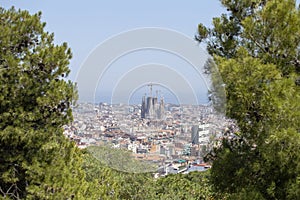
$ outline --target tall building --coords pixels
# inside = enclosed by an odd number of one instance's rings
[[[146,104],[147,108],[146,113],[146,118],[148,118],[152,119],[154,116],[154,110],[153,99],[150,95],[150,97],[147,97],[147,106]]]
[[[160,102],[157,115],[158,117],[158,119],[164,119],[165,117],[164,112],[165,114],[165,110],[164,105],[165,107],[164,103],[164,99],[162,98],[161,97]]]
[[[191,137],[191,143],[194,144],[207,145],[209,143],[210,139],[210,124],[203,124],[199,125],[196,125],[192,126]]]
[[[199,144],[199,126],[198,125],[194,125],[195,126],[192,126],[191,141],[192,144]]]
[[[142,99],[141,112],[141,118],[145,118],[146,110],[146,106],[145,97],[144,95]]]
[[[150,96],[147,97],[147,99],[145,95],[142,99],[141,112],[141,118],[146,119],[144,118],[151,119],[164,119],[164,113],[165,111],[164,106],[164,102],[163,98],[161,98],[159,104],[158,101],[158,97],[152,97],[152,85],[150,85],[151,87],[150,91]]]

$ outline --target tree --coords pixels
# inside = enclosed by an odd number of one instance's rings
[[[86,180],[90,183],[88,190],[88,196],[92,199],[137,199],[154,199],[203,199],[226,199],[223,194],[213,193],[209,179],[210,173],[209,171],[201,172],[192,172],[188,174],[176,174],[158,178],[159,179],[154,179],[152,173],[129,173],[111,168],[108,164],[97,158],[99,154],[102,154],[107,151],[101,147],[89,147],[84,152],[84,163],[83,168],[86,173]]]
[[[131,173],[144,173],[155,172],[157,167],[153,164],[149,162],[141,161],[137,160],[133,158],[131,152],[127,150],[123,149],[113,149],[112,146],[103,144],[104,145],[98,146],[91,146],[87,147],[87,150],[104,165],[109,166],[109,167],[118,171],[126,172]]]
[[[201,24],[198,27],[198,34],[195,38],[201,42],[206,42],[208,51],[213,57],[225,84],[226,96],[226,115],[236,120],[240,130],[238,133],[225,133],[220,147],[214,149],[213,155],[212,180],[215,189],[219,191],[232,194],[234,198],[243,199],[258,198],[273,199],[299,199],[300,181],[300,150],[299,146],[300,140],[300,80],[300,11],[296,8],[294,0],[284,0],[280,1],[272,0],[221,0],[228,12],[217,18],[213,18],[213,28],[207,28]],[[216,82],[215,87],[220,87]]]
[[[84,179],[84,173],[81,166],[81,154],[74,144],[64,137],[62,126],[72,121],[71,105],[76,98],[76,92],[73,83],[64,79],[69,73],[68,63],[71,57],[71,52],[66,43],[59,45],[53,44],[54,35],[44,31],[45,23],[41,22],[41,12],[32,15],[27,11],[16,10],[12,8],[7,10],[0,8],[0,164],[0,196],[13,199],[69,199],[74,197],[80,199],[84,194],[86,187]]]
[[[105,161],[101,160],[97,157],[107,151],[106,147],[91,147],[85,150],[83,168],[86,173],[86,181],[89,182],[88,194],[89,198],[94,199],[150,199],[154,193],[154,185],[153,178],[151,173],[130,173],[126,171],[117,171],[121,168],[117,168],[118,170],[111,168]],[[117,154],[113,150],[112,154]]]
[[[155,187],[153,199],[188,199],[190,200],[195,199],[199,200],[200,199],[224,199],[224,196],[217,196],[212,192],[211,185],[209,182],[209,178],[210,174],[208,170],[204,172],[191,172],[187,174],[176,174],[165,176],[167,177],[160,178],[156,181],[154,185]]]

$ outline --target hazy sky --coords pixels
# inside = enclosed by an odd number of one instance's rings
[[[55,33],[55,43],[67,42],[71,48],[73,53],[73,58],[70,66],[71,70],[70,79],[75,80],[80,67],[84,61],[95,48],[104,41],[111,37],[120,33],[134,29],[146,27],[156,27],[170,29],[186,35],[192,39],[196,33],[198,23],[203,23],[209,26],[213,17],[218,16],[224,11],[218,0],[178,1],[180,0],[157,0],[147,1],[133,0],[123,1],[119,0],[101,1],[92,0],[84,1],[61,1],[56,0],[46,1],[16,0],[1,0],[1,5],[7,8],[14,6],[18,8],[29,10],[32,13],[42,10],[42,20],[47,23],[46,30]],[[174,65],[179,63],[178,58],[173,57],[165,53],[152,51],[148,51],[145,53],[136,52],[137,55],[128,55],[128,58],[124,57],[124,61],[119,61],[119,65],[131,65],[130,62],[133,61],[132,68],[136,68],[137,65],[141,65],[149,63],[159,63],[164,64],[166,60],[169,65]],[[106,76],[101,77],[102,84],[98,85],[96,90],[103,90],[110,91],[118,83],[115,81],[124,75],[124,70],[118,70],[121,68],[115,64]],[[195,74],[192,69],[185,79],[197,80]],[[190,85],[203,85],[194,82],[190,81]],[[109,96],[109,93],[102,93],[102,96]],[[207,92],[202,91],[200,96]],[[125,71],[131,69],[129,66]],[[191,86],[195,89],[196,86]]]
[[[74,81],[80,68],[91,53],[98,46],[106,40],[121,33],[135,29],[146,27],[156,27],[164,29],[170,29],[183,34],[192,39],[196,33],[198,24],[202,23],[210,27],[213,18],[218,16],[225,11],[218,0],[193,0],[189,1],[175,0],[153,0],[149,1],[133,0],[121,1],[111,0],[107,1],[95,0],[80,1],[62,0],[34,1],[30,0],[0,0],[0,4],[7,9],[13,5],[14,7],[28,10],[32,13],[42,10],[42,20],[47,23],[46,30],[55,34],[55,43],[67,42],[71,48],[73,53],[73,58],[70,65],[71,71],[70,78]],[[135,52],[118,60],[110,68],[105,76],[101,77],[95,90],[106,90],[111,91],[117,84],[125,73],[135,68],[139,65],[154,63],[164,64],[176,70],[187,79],[192,88],[198,91],[199,87],[203,89],[203,83],[197,83],[197,75],[192,69],[185,72],[190,67],[176,67],[181,61],[176,58],[164,53],[153,50],[149,50],[142,52]],[[121,66],[132,66],[122,70],[119,70]],[[207,92],[203,90],[198,94],[201,96]],[[180,66],[189,65],[181,62]],[[109,93],[99,95],[101,96],[110,95]]]

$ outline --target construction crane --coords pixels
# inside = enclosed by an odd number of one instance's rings
[[[153,93],[153,86],[155,85],[160,86],[160,84],[155,83],[151,83],[150,81],[150,83],[146,85],[150,88],[149,92],[149,96],[152,97]],[[156,90],[156,97],[161,96],[161,90]]]
[[[152,91],[153,83],[148,83],[150,84],[146,85],[150,87],[150,94],[149,94],[152,98]]]

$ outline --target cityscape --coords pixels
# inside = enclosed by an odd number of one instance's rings
[[[254,0],[172,1],[24,1],[2,1],[0,8],[0,189],[0,199],[18,200],[22,199],[109,200],[167,200],[174,199],[198,200],[275,199],[300,200],[300,0]]]
[[[163,97],[159,97],[158,92],[154,96],[152,93],[152,85],[150,85],[149,94],[141,97],[141,103],[137,105],[116,104],[100,103],[96,104],[90,103],[80,103],[74,110],[74,122],[70,125],[65,127],[64,134],[76,143],[78,147],[83,148],[90,146],[98,146],[107,145],[113,149],[120,149],[130,152],[133,159],[153,164],[157,170],[157,176],[163,176],[172,173],[187,173],[191,171],[202,171],[210,167],[210,163],[204,163],[203,158],[215,144],[216,146],[224,131],[228,127],[235,127],[233,121],[225,118],[215,112],[212,105],[178,105],[165,102]]]

